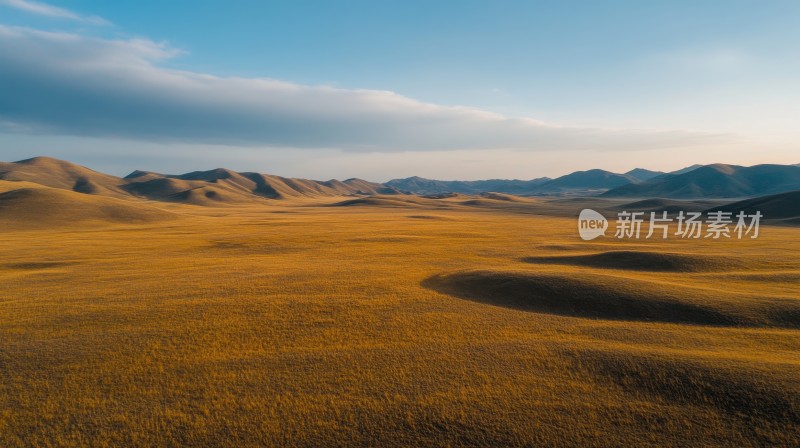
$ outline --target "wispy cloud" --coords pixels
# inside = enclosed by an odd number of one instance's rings
[[[686,70],[708,72],[714,75],[724,72],[732,72],[747,69],[749,65],[755,63],[753,57],[741,49],[731,47],[711,46],[699,46],[701,47],[682,48],[672,51],[653,55],[645,59],[644,62],[654,64],[660,68],[668,68],[674,70]]]
[[[101,17],[95,16],[84,16],[69,10],[44,3],[28,0],[0,0],[0,5],[4,5],[34,14],[56,18],[79,21],[96,25],[108,25],[111,23]]]
[[[326,86],[310,86],[268,79],[224,77],[165,68],[160,64],[179,53],[172,48],[149,40],[111,40],[64,33],[53,33],[24,28],[0,26],[0,85],[13,87],[0,89],[0,119],[45,134],[124,138],[156,141],[253,146],[320,148],[375,152],[479,149],[550,150],[638,150],[691,147],[731,139],[727,136],[689,132],[627,129],[617,130],[552,125],[528,118],[512,118],[472,108],[445,106],[422,102],[387,91],[342,89]]]

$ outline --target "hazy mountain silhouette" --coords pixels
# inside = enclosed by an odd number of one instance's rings
[[[705,165],[695,164],[678,170],[673,171],[667,174],[679,175],[680,174],[684,174],[692,171]]]
[[[523,195],[535,194],[539,186],[549,181],[549,178],[539,178],[531,180],[505,180],[501,179],[470,181],[446,181],[427,179],[415,176],[407,178],[390,180],[384,185],[409,193],[426,195],[447,193],[478,194],[486,192],[498,192],[510,194]]]
[[[656,177],[646,182],[621,186],[604,193],[603,197],[654,197],[683,199],[692,198],[733,198],[757,196],[779,193],[800,189],[800,167],[788,165],[759,165],[748,167],[719,164],[700,167],[682,174],[669,174]]]
[[[654,178],[660,175],[665,174],[664,172],[647,170],[648,169],[636,168],[629,171],[624,174],[635,179],[639,181],[646,181],[650,179]]]
[[[640,182],[635,178],[626,174],[618,174],[599,169],[593,169],[585,171],[578,171],[549,181],[541,185],[538,189],[537,194],[562,194],[566,193],[579,194],[597,194],[616,187],[633,183]]]
[[[478,194],[492,192],[519,195],[595,195],[616,187],[628,184],[641,182],[663,174],[664,173],[637,168],[624,174],[620,174],[598,169],[574,172],[554,179],[544,177],[531,180],[505,180],[501,179],[470,181],[445,181],[415,177],[392,180],[384,184],[405,192],[425,195],[451,193],[470,194]]]

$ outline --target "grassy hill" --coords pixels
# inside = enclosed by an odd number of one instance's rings
[[[61,189],[46,187],[36,184],[20,184],[16,182],[0,181],[0,231],[42,229],[52,230],[82,228],[92,225],[103,224],[133,224],[154,223],[177,218],[175,214],[144,204],[121,199],[83,194]]]
[[[116,197],[127,196],[120,186],[124,181],[117,177],[97,172],[92,170],[69,162],[48,157],[36,157],[16,162],[0,162],[0,180],[34,182],[45,186],[88,194],[93,194]]]
[[[331,197],[352,195],[397,194],[396,190],[387,186],[358,179],[320,181],[287,178],[251,172],[240,173],[221,168],[205,171],[197,171],[180,175],[166,175],[153,172],[136,170],[124,178],[103,174],[69,162],[46,157],[38,157],[15,162],[0,162],[0,180],[26,181],[50,187],[92,195],[120,198],[144,198],[157,201],[174,202],[195,205],[232,205],[271,200]]]

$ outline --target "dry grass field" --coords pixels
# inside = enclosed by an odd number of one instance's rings
[[[758,240],[580,241],[574,218],[525,213],[537,200],[514,203],[506,198],[419,200],[400,198],[212,207],[150,203],[136,224],[125,224],[129,211],[116,221],[90,222],[71,220],[69,209],[60,209],[58,222],[26,217],[26,226],[4,221],[0,231],[0,446],[331,446],[799,446],[800,434],[800,227],[764,227]],[[115,217],[116,199],[105,199],[103,211]]]

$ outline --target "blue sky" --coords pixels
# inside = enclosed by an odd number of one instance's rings
[[[798,163],[800,96],[800,1],[565,1],[555,2],[515,1],[404,2],[374,1],[139,1],[133,2],[0,0],[0,82],[9,88],[0,93],[0,158],[7,161],[45,153],[123,175],[134,168],[176,172],[220,166],[311,178],[358,177],[379,180],[412,175],[450,179],[529,178],[597,167],[622,171],[638,166],[665,171],[696,163]]]

